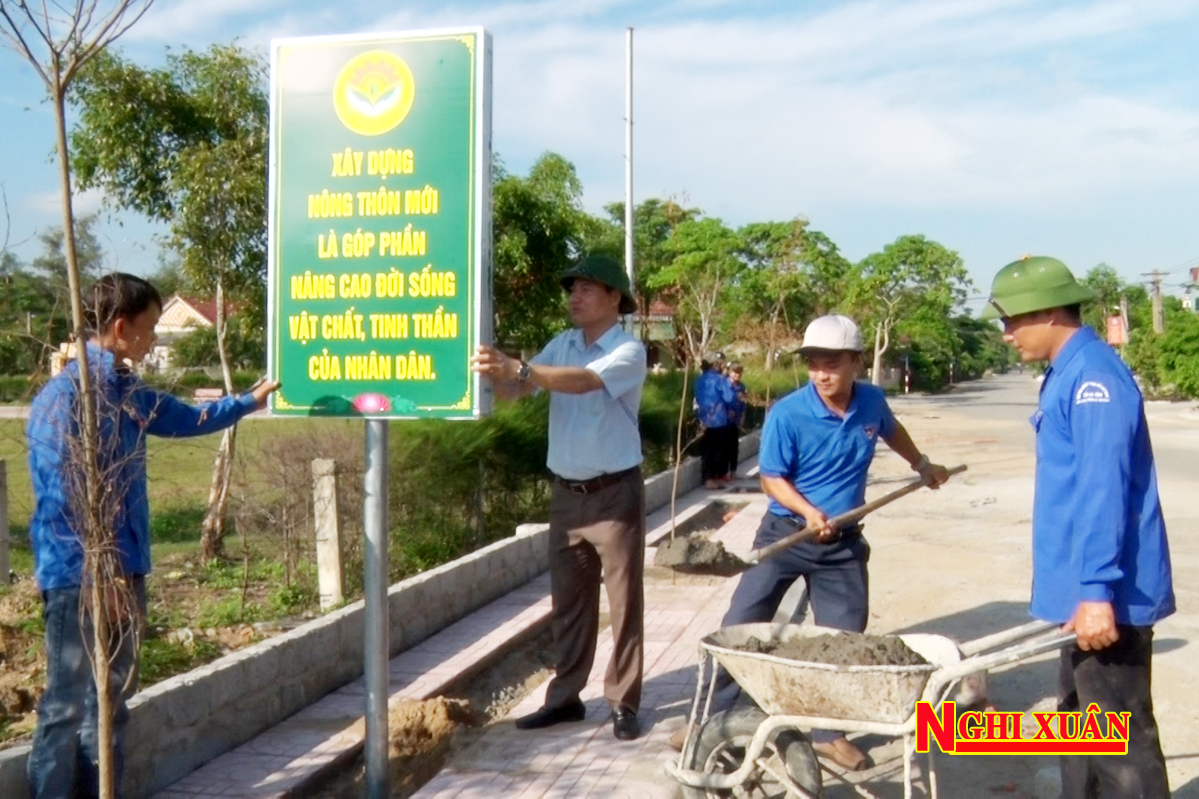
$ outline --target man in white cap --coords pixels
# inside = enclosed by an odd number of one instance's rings
[[[779,400],[768,415],[762,437],[759,460],[760,482],[771,503],[754,540],[754,548],[763,547],[806,525],[820,529],[818,537],[800,543],[750,569],[741,577],[722,626],[771,621],[785,593],[797,579],[804,578],[816,625],[863,633],[868,622],[868,561],[870,550],[859,524],[835,531],[827,520],[864,504],[867,473],[880,437],[935,489],[949,477],[945,467],[930,463],[890,411],[882,389],[856,379],[862,368],[862,337],[856,324],[846,316],[830,315],[814,319],[807,328],[801,351],[808,364],[809,384]],[[812,740],[814,752],[852,771],[870,767],[870,759],[839,732],[813,730]],[[722,673],[715,702],[720,709],[732,708],[740,691],[730,677]]]

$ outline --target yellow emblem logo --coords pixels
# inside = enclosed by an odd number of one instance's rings
[[[407,115],[413,103],[415,91],[414,79],[408,65],[395,54],[377,50],[363,53],[350,60],[340,71],[334,85],[334,106],[339,119],[350,131],[369,136],[381,135],[397,127]]]

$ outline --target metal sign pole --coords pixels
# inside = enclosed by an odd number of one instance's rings
[[[364,679],[366,702],[366,796],[370,799],[386,799],[389,793],[388,774],[388,657],[389,653],[387,488],[389,422],[373,419],[366,422],[365,449],[366,463],[364,503],[365,550],[364,561],[364,594],[365,602],[364,625]]]

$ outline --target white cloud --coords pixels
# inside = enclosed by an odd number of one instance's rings
[[[50,216],[54,214],[52,223],[61,226],[62,202],[62,194],[58,191],[47,191],[28,194],[23,201],[26,209],[40,215]],[[104,195],[99,189],[75,193],[72,199],[73,214],[77,217],[99,212],[102,206]]]
[[[129,30],[122,41],[146,44],[160,44],[170,46],[222,33],[238,20],[271,11],[284,4],[279,0],[256,0],[252,3],[241,0],[158,0],[140,21]]]

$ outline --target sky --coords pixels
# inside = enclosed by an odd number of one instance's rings
[[[980,295],[985,294],[997,269],[1027,253],[1062,258],[1079,276],[1102,261],[1133,282],[1154,269],[1168,271],[1167,292],[1177,293],[1199,261],[1199,0],[1069,2],[1064,0],[924,0],[844,2],[549,0],[479,2],[415,0],[404,4],[313,0],[160,0],[117,45],[125,56],[147,66],[159,65],[166,51],[236,41],[267,54],[272,38],[484,25],[493,37],[493,145],[510,172],[523,173],[544,151],[558,152],[575,164],[585,189],[584,206],[593,213],[624,196],[625,28],[634,27],[635,200],[670,197],[734,225],[804,216],[855,261],[908,234],[922,234],[960,253]],[[9,246],[25,260],[37,254],[36,232],[61,224],[52,115],[35,72],[12,52],[0,49],[0,178],[9,207]],[[162,230],[133,215],[104,211],[102,196],[87,192],[77,199],[79,210],[101,210],[109,267],[144,273],[157,268]]]

